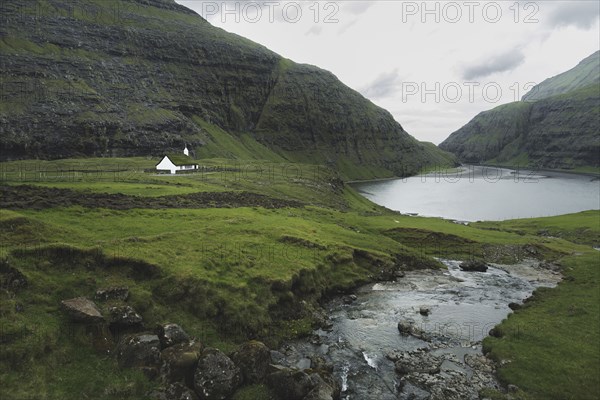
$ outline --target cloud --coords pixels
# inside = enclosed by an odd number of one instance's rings
[[[578,28],[586,30],[592,28],[598,21],[600,17],[600,4],[595,1],[570,1],[568,2],[562,2],[550,12],[547,21],[548,24],[555,28],[562,27],[574,26]]]
[[[487,60],[476,65],[468,66],[463,69],[462,75],[465,80],[472,80],[485,77],[496,73],[510,71],[522,64],[525,60],[525,56],[521,50],[516,49],[504,53],[495,55]]]
[[[377,3],[376,1],[350,1],[346,3],[343,9],[344,10],[356,15],[364,13],[365,11]]]
[[[340,35],[344,33],[350,28],[355,25],[358,21],[358,19],[354,19],[354,20],[349,22],[349,23],[344,24],[338,31],[338,35]]]
[[[318,25],[314,25],[304,34],[307,35],[316,35],[316,36],[320,35],[323,29],[323,27]]]
[[[397,68],[392,71],[380,74],[378,77],[365,87],[359,90],[365,97],[372,99],[379,99],[387,97],[399,91],[399,87],[402,82]]]

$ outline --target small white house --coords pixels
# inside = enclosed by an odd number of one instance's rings
[[[156,164],[156,171],[170,171],[171,174],[175,174],[179,171],[189,171],[198,169],[198,165],[189,155],[189,151],[186,146],[182,154],[168,154],[163,157],[160,162]]]

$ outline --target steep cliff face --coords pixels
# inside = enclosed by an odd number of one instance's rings
[[[426,144],[420,143],[406,133],[387,111],[366,100],[357,92],[341,84],[333,74],[311,66],[294,64],[284,60],[281,65],[277,81],[264,107],[255,130],[257,139],[293,159],[325,162],[343,169],[345,165],[368,165],[389,169],[399,174],[414,173],[426,164],[433,163],[447,164],[450,160],[447,155],[429,151]]]
[[[545,81],[522,98],[527,101],[510,103],[479,114],[466,125],[449,136],[439,147],[457,155],[462,161],[474,163],[487,163],[561,169],[600,167],[600,142],[597,137],[600,130],[600,87],[598,80],[598,70],[600,52],[596,53],[578,65],[575,69]]]
[[[23,2],[11,0],[1,3],[0,45],[2,84],[0,110],[2,159],[126,155],[156,155],[181,148],[184,142],[190,143],[197,156],[249,157],[331,163],[338,166],[348,178],[358,177],[357,168],[370,167],[374,174],[405,173],[429,164],[450,162],[452,158],[442,151],[433,151],[407,134],[392,116],[344,85],[332,74],[314,67],[296,64],[251,41],[214,27],[196,14],[170,0],[85,0],[76,2],[53,0]]]

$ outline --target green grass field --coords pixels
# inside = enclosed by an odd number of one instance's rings
[[[554,289],[539,289],[525,307],[510,315],[498,327],[504,334],[502,338],[488,337],[484,340],[484,349],[490,352],[490,357],[505,365],[499,369],[500,381],[517,385],[519,389],[519,398],[528,399],[597,399],[600,392],[599,337],[600,315],[600,251],[589,251],[563,259],[565,280]]]
[[[203,160],[205,171],[196,174],[171,176],[146,172],[157,160],[137,158],[10,162],[0,164],[2,185],[68,189],[83,197],[95,193],[157,198],[201,192],[252,192],[271,198],[297,202],[295,206],[268,208],[258,206],[191,208],[124,209],[55,205],[27,208],[7,206],[0,210],[0,255],[27,277],[30,285],[18,291],[3,290],[0,310],[1,336],[0,382],[5,399],[130,399],[141,398],[154,384],[132,371],[123,372],[116,369],[116,362],[93,342],[94,333],[69,323],[59,307],[60,300],[77,296],[92,296],[98,286],[127,285],[132,292],[130,303],[143,316],[147,326],[174,321],[207,344],[228,351],[247,338],[258,338],[275,347],[282,339],[305,335],[313,329],[313,311],[322,296],[345,292],[403,264],[405,268],[439,268],[435,257],[462,259],[475,257],[492,261],[510,261],[532,256],[562,263],[570,280],[551,290],[539,290],[530,306],[514,314],[505,323],[541,327],[543,335],[524,335],[486,341],[486,347],[496,359],[513,360],[499,371],[501,379],[519,386],[525,399],[544,399],[547,394],[573,392],[575,397],[598,392],[598,380],[593,371],[598,369],[598,254],[591,246],[598,243],[600,227],[598,212],[586,212],[567,216],[477,224],[466,226],[439,219],[403,216],[369,202],[339,180],[335,174],[321,166],[254,161],[242,162],[220,159]],[[247,388],[235,398],[250,398],[266,390],[260,386]],[[543,370],[534,367],[540,361],[549,367]],[[560,382],[563,391],[553,389]]]

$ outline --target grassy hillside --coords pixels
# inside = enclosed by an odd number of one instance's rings
[[[466,226],[439,219],[406,217],[373,204],[342,183],[334,172],[315,165],[255,162],[237,163],[216,159],[206,161],[204,173],[173,176],[144,173],[143,168],[151,168],[155,159],[89,159],[1,163],[0,234],[2,258],[26,277],[28,284],[22,288],[2,287],[0,381],[5,399],[139,399],[156,384],[135,371],[118,369],[114,358],[107,351],[107,332],[96,332],[70,322],[59,306],[61,300],[77,296],[92,297],[97,287],[128,286],[131,292],[130,302],[149,328],[158,323],[177,322],[204,343],[227,351],[248,338],[259,338],[274,347],[281,339],[308,334],[317,322],[318,301],[327,296],[346,292],[360,283],[390,278],[397,269],[440,267],[434,257],[460,259],[473,258],[508,262],[531,256],[564,263],[575,274],[593,273],[588,237],[597,238],[600,232],[597,212],[566,217]],[[564,379],[579,373],[579,366],[596,362],[577,353],[556,352],[547,357],[560,357]],[[522,384],[518,371],[532,367],[530,362],[514,358],[503,379],[514,381],[534,398],[539,398],[537,386]],[[568,317],[572,324],[583,324],[598,315],[590,308]],[[245,388],[240,398],[266,398],[264,386]],[[598,382],[588,375],[577,378],[582,390],[591,391]],[[511,348],[509,335],[500,344],[490,343],[491,353],[503,357],[505,343]],[[582,277],[568,284],[593,286],[595,280]],[[552,387],[552,370],[537,385]],[[547,292],[560,297],[577,293],[567,289]],[[585,342],[599,336],[590,323]],[[556,330],[557,340],[566,340],[567,331]],[[598,304],[589,290],[589,304]],[[0,272],[5,283],[6,266]],[[518,312],[510,320],[522,318]],[[550,234],[539,234],[545,228]]]
[[[484,350],[502,366],[499,370],[499,378],[505,383],[514,384],[519,388],[513,399],[597,399],[600,392],[600,363],[598,357],[598,342],[600,326],[600,296],[598,288],[600,284],[600,251],[589,251],[565,258],[562,262],[565,280],[554,289],[538,289],[532,299],[527,302],[523,308],[510,315],[496,329],[502,337],[487,337],[484,341]]]
[[[596,52],[582,61],[573,69],[544,81],[524,96],[521,102],[510,103],[479,114],[463,127],[449,136],[439,147],[454,154],[464,162],[489,164],[493,165],[556,169],[598,173],[600,166],[600,145],[597,139],[597,133],[600,128],[600,52]]]
[[[428,165],[454,162],[453,157],[438,149],[426,148],[406,132],[392,116],[343,84],[331,73],[312,66],[300,65],[246,39],[212,26],[200,16],[171,0],[81,0],[74,3],[68,0],[36,0],[27,2],[5,1],[0,6],[3,19],[0,38],[0,72],[2,76],[0,160],[31,158],[53,159],[83,157],[156,156],[183,149],[185,143],[198,158],[256,159],[279,162],[283,160],[327,165],[338,168],[344,178],[361,179],[414,173]]]
[[[526,94],[522,98],[523,101],[531,102],[558,95],[563,94],[592,85],[596,85],[600,84],[600,52],[599,50],[582,61],[575,67],[570,70],[548,79],[535,86]]]
[[[595,84],[564,94],[557,95],[534,102],[518,102],[506,104],[480,114],[440,144],[441,148],[456,154],[459,159],[465,162],[512,166],[573,170],[592,170],[596,172],[600,166],[600,144],[597,139],[597,133],[600,129],[600,86]]]
[[[513,399],[596,399],[600,391],[600,363],[598,357],[598,338],[600,334],[600,259],[600,252],[596,250],[575,251],[560,260],[565,278],[555,289],[538,289],[524,307],[511,314],[496,329],[501,337],[487,337],[484,341],[484,350],[501,365],[498,375],[502,383],[515,385],[519,388]],[[534,219],[525,219],[500,222],[483,222],[475,224],[480,228],[496,230],[523,235],[537,235],[541,237],[559,237],[570,241],[600,248],[600,214],[597,210],[574,214]],[[493,399],[494,393],[488,393]]]

